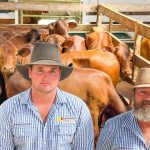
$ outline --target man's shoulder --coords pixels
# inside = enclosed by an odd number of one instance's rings
[[[19,105],[22,98],[22,97],[26,97],[25,96],[27,92],[28,91],[24,91],[20,93],[9,98],[0,105],[0,109],[2,109],[2,108],[7,110],[8,111],[12,111],[15,107],[19,107],[17,106]]]
[[[126,111],[128,112],[123,113],[112,118],[107,121],[106,120],[106,125],[109,125],[117,127],[118,125],[118,127],[122,125],[123,124],[125,123],[123,122],[129,122],[133,117],[132,112],[130,111]]]
[[[64,104],[66,101],[67,105],[73,106],[71,107],[76,107],[80,108],[83,107],[87,107],[86,102],[85,104],[84,100],[79,97],[65,91],[61,90],[59,90],[59,95],[60,99],[63,99]]]

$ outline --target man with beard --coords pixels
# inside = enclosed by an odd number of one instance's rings
[[[97,145],[96,150],[150,150],[150,68],[141,68],[138,73],[135,84],[135,86],[133,86],[123,81],[118,84],[117,86],[117,90],[121,95],[131,99],[132,101],[132,97],[134,100],[133,105],[133,109],[127,112],[117,116],[111,119],[106,122],[104,127],[101,131],[101,133],[99,137]]]

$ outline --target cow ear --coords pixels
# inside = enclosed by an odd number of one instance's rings
[[[115,49],[113,47],[109,46],[104,46],[104,49],[109,52],[114,53]]]
[[[65,48],[69,48],[73,46],[74,44],[75,43],[71,40],[66,40],[63,44],[62,46]]]
[[[18,49],[17,55],[18,57],[18,55],[22,57],[24,57],[28,56],[31,52],[31,50],[29,48],[25,47],[21,48],[19,51]]]
[[[51,24],[48,26],[49,30],[53,30],[54,28],[55,27]]]
[[[77,23],[75,22],[70,22],[69,21],[68,26],[70,29],[75,29],[73,28],[77,27]]]
[[[48,24],[46,28],[46,29],[51,30],[53,30],[55,25],[55,22],[51,22],[53,23]]]

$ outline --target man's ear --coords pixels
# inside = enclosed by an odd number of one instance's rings
[[[60,74],[59,81],[60,81],[62,68],[60,66]]]
[[[31,67],[29,67],[28,73],[30,80],[31,78],[31,71],[32,71]]]

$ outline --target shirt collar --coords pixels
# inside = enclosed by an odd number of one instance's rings
[[[28,104],[30,102],[28,101],[32,99],[31,98],[30,91],[31,93],[31,88],[21,93],[20,94],[20,98],[19,99],[22,104]]]
[[[133,126],[137,125],[137,120],[134,115],[132,111],[132,110],[128,112],[126,113],[128,113],[125,117],[124,121],[123,122],[123,126],[128,128],[133,129]]]
[[[65,96],[65,92],[61,90],[58,88],[57,87],[56,100],[55,102],[56,106],[59,106],[63,104],[67,103],[67,97]]]
[[[133,111],[132,109],[131,111],[129,111],[128,115],[124,116],[126,117],[123,122],[122,125],[122,126],[127,128],[134,132],[135,134],[141,138],[142,138],[141,130],[138,124],[138,121],[136,117],[134,116]]]
[[[63,103],[67,103],[67,99],[65,95],[64,97],[65,92],[59,89],[59,88],[55,89],[57,90],[56,93],[56,99],[55,103],[58,107],[58,105],[62,105]],[[27,104],[31,103],[31,88],[25,91],[20,94],[20,102],[23,104]]]

